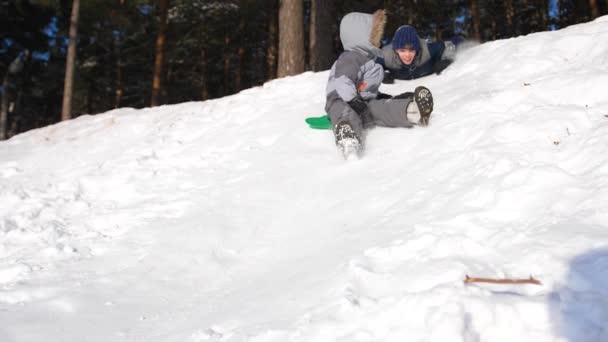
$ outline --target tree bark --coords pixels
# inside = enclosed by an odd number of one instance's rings
[[[87,94],[85,98],[85,104],[84,108],[86,109],[86,113],[94,113],[95,94],[94,83],[90,82],[87,90]]]
[[[477,41],[481,42],[480,25],[480,20],[478,6],[478,0],[472,0],[471,3],[471,12],[473,23],[473,36]]]
[[[231,86],[232,82],[230,75],[231,65],[231,51],[230,47],[231,41],[230,37],[227,32],[224,37],[224,50],[223,55],[224,63],[223,67],[224,91],[224,95],[230,94],[232,90]]]
[[[591,15],[589,5],[589,0],[577,0],[574,4],[575,9],[574,18],[570,18],[570,20],[569,24],[574,24],[584,22],[589,20]]]
[[[541,26],[540,30],[544,31],[548,29],[549,27],[548,12],[549,4],[547,0],[538,0],[537,9],[539,17],[540,25]]]
[[[562,20],[563,22],[562,13],[563,13],[562,6],[562,2],[561,0],[557,0],[556,4],[557,8],[557,17],[556,19],[558,24],[557,27],[558,29],[562,27]]]
[[[14,114],[19,113],[20,109],[21,111],[23,100],[23,94],[22,87],[19,87],[17,91],[16,99],[12,107],[14,108],[9,107],[9,111],[12,115],[10,128],[8,130],[7,135],[7,139],[17,134],[18,130],[18,126],[21,120],[20,116]]]
[[[71,119],[72,115],[72,106],[73,87],[76,51],[77,30],[78,24],[80,0],[73,0],[70,20],[69,37],[69,43],[66,61],[66,68],[64,84],[63,100],[61,120],[63,121]]]
[[[159,0],[159,27],[156,40],[155,63],[153,77],[153,87],[151,101],[151,106],[157,106],[161,104],[162,81],[163,77],[164,55],[165,42],[166,38],[167,20],[167,15],[169,3],[169,0]]]
[[[111,55],[110,62],[108,66],[109,73],[108,78],[112,80],[113,94],[112,108],[118,108],[120,105],[122,94],[122,78],[121,55],[120,49],[121,33],[119,32],[115,36],[112,28],[109,40],[110,38]]]
[[[589,5],[591,17],[591,19],[594,19],[600,16],[599,6],[598,5],[597,0],[589,0]]]
[[[269,5],[268,36],[268,42],[266,58],[267,62],[267,78],[268,80],[276,78],[277,72],[277,44],[278,22],[277,4],[277,0],[269,0]]]
[[[207,63],[208,65],[206,49],[204,47],[201,52],[201,98],[203,101],[209,99],[208,85],[207,78]]]
[[[245,74],[245,56],[246,52],[245,47],[241,45],[238,50],[238,65],[237,72],[235,76],[235,91],[238,92],[246,88],[243,82],[243,77]]]
[[[279,46],[278,77],[283,77],[302,73],[305,69],[304,46],[303,8],[303,0],[281,0],[279,11]]]
[[[238,60],[237,71],[235,75],[235,91],[238,92],[244,88],[243,83],[243,76],[245,73],[245,56],[246,52],[245,48],[246,40],[246,32],[245,28],[246,24],[244,15],[242,15],[239,24],[239,32],[241,33],[239,36],[239,47],[237,52]]]
[[[1,108],[0,119],[0,140],[4,140],[7,139],[7,133],[8,111],[8,96],[9,78],[9,74],[8,69],[3,79],[2,88]]]
[[[515,17],[516,21],[515,26],[516,32],[516,36],[523,34],[529,34],[531,31],[532,23],[535,18],[530,14],[529,9],[529,0],[519,0],[517,3],[517,7],[515,13]]]
[[[513,21],[514,17],[514,5],[513,0],[505,0],[504,4],[505,8],[505,15],[506,19],[507,29],[509,36],[514,36],[514,25]]]
[[[434,36],[435,40],[442,40],[442,36],[441,27],[442,19],[439,11],[438,11],[435,16],[435,31]]]
[[[123,41],[123,31],[112,24],[110,32],[110,39],[112,51],[112,58],[113,64],[111,67],[111,75],[113,78],[114,93],[113,108],[120,108],[122,99],[124,93],[123,78],[122,41]],[[118,17],[118,11],[125,11],[122,7],[124,4],[124,0],[117,0],[118,9],[111,9],[111,15],[114,19]]]
[[[416,18],[417,20],[417,15],[418,8],[415,0],[409,0],[408,3],[408,19],[407,24],[416,27],[417,23]]]
[[[116,71],[115,78],[116,76],[115,83],[115,91],[114,108],[118,108],[121,106],[122,98],[124,93],[123,84],[123,69],[121,51],[119,45],[121,41],[116,42],[117,48]],[[119,36],[120,38],[120,33]]]
[[[310,26],[309,43],[310,66],[312,71],[320,71],[330,69],[334,59],[333,42],[332,21],[335,17],[334,4],[334,0],[311,0]]]

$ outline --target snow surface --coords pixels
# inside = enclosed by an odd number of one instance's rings
[[[594,22],[476,46],[460,54],[459,60],[441,75],[382,87],[383,92],[396,94],[424,84],[433,91],[437,106],[429,127],[406,129],[376,128],[369,133],[365,157],[346,163],[335,148],[331,132],[308,129],[303,118],[322,114],[327,72],[309,73],[273,81],[227,98],[138,110],[122,109],[77,119],[22,134],[0,144],[0,341],[241,341],[264,342],[303,341],[561,341],[608,341],[608,18],[604,16]],[[479,277],[539,278],[543,285],[463,284],[465,275]]]

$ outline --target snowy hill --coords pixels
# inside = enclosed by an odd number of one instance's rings
[[[608,341],[608,43],[608,16],[558,31],[487,43],[467,50],[441,75],[382,87],[383,92],[397,94],[423,84],[432,90],[437,103],[429,127],[410,129],[377,128],[370,132],[366,154],[362,160],[345,162],[334,147],[331,132],[307,129],[303,118],[323,113],[326,71],[277,80],[223,99],[138,110],[124,109],[84,117],[20,135],[0,144],[0,341],[464,341]],[[494,278],[537,278],[543,285],[463,284],[464,275]]]

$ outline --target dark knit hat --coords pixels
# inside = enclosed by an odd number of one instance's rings
[[[392,43],[393,50],[402,49],[409,45],[413,49],[420,52],[420,44],[418,36],[416,31],[414,27],[407,25],[405,25],[398,28],[393,38]]]

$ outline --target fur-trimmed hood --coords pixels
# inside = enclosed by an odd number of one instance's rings
[[[362,53],[373,58],[381,54],[380,45],[386,23],[386,19],[384,10],[377,10],[374,14],[370,14],[354,12],[350,13],[343,17],[340,24],[340,38],[345,51],[354,51]]]

